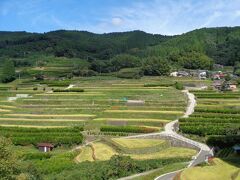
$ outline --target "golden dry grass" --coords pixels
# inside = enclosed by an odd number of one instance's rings
[[[34,119],[18,118],[0,118],[0,121],[7,121],[5,120],[12,121],[33,121],[40,122],[38,121],[43,122],[78,122],[85,121],[87,120],[81,119],[75,119],[77,120],[69,119]]]
[[[75,159],[76,161],[80,163],[86,161],[92,161],[90,162],[94,161],[92,157],[92,149],[88,146],[84,146],[86,147],[81,148],[81,152],[80,153]]]
[[[97,143],[93,143],[92,145],[95,150],[95,155],[97,160],[109,160],[113,155],[118,154],[113,148],[105,144],[100,142],[95,142]]]
[[[240,180],[240,168],[239,168],[228,163],[220,159],[217,158],[213,160],[213,161],[215,165],[199,167],[195,167],[189,168],[185,170],[181,173],[181,179],[186,180],[192,180],[190,179],[199,180],[229,180],[233,179],[232,175],[236,174],[237,177],[233,178],[236,180]],[[238,176],[237,174],[238,172]]]
[[[117,138],[113,138],[112,140],[116,143],[123,147],[131,149],[140,148],[146,148],[155,146],[163,144],[167,141],[163,140],[153,139],[133,139]]]
[[[59,115],[53,114],[3,114],[6,116],[21,117],[19,116],[28,117],[95,117],[95,115],[87,114],[74,114],[70,115],[64,114],[57,114]]]
[[[112,113],[151,113],[155,114],[153,113],[158,114],[181,114],[184,112],[180,111],[162,111],[146,110],[106,110],[103,112]]]
[[[186,148],[174,147],[170,147],[155,153],[145,154],[128,154],[134,159],[140,160],[153,159],[167,158],[182,157],[191,157],[195,155],[196,154],[196,150]]]
[[[4,109],[0,109],[0,112],[11,112],[13,110]]]
[[[166,123],[171,121],[172,120],[159,119],[143,118],[97,118],[92,120],[99,121],[129,121],[144,122],[161,122]]]
[[[3,127],[17,127],[32,128],[65,128],[69,126],[41,126],[27,125],[13,125],[5,124],[1,124],[0,127],[2,126]]]

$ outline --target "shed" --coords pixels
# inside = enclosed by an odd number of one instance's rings
[[[52,151],[52,150],[54,147],[54,145],[49,143],[40,143],[38,144],[37,145],[37,146],[39,150],[40,151],[47,152]]]

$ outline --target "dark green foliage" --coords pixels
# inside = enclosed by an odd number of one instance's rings
[[[236,62],[234,68],[234,74],[238,76],[240,76],[240,61],[238,62]]]
[[[176,82],[174,85],[176,89],[181,90],[185,89],[184,88],[183,84],[179,82]]]
[[[191,52],[183,52],[176,55],[171,55],[170,58],[173,62],[176,62],[184,67],[184,68],[189,69],[211,69],[213,65],[213,60],[207,56],[205,54],[193,51],[189,51]]]
[[[123,55],[118,55],[111,59],[111,64],[114,72],[115,71],[119,71],[120,69],[127,68],[132,68],[141,66],[141,64],[140,59],[134,56],[129,55],[125,54],[121,54]]]
[[[99,129],[103,132],[121,132],[136,133],[150,133],[158,131],[158,129],[156,128],[145,127],[129,126],[104,126]]]
[[[11,147],[11,142],[8,140],[2,137],[0,137],[0,175],[1,179],[12,180],[14,180],[19,173],[20,173],[20,169],[19,168],[17,163],[16,165],[17,160],[15,156],[14,155],[13,150],[12,152],[10,145]]]
[[[169,87],[175,85],[172,83],[148,83],[144,84],[144,87]]]
[[[33,144],[35,145],[39,143],[46,142],[52,143],[57,146],[60,145],[65,144],[69,145],[78,144],[82,143],[83,137],[81,133],[79,132],[83,130],[83,128],[82,127],[70,128],[54,128],[46,129],[48,128],[42,129],[34,128],[30,128],[6,127],[1,127],[0,130],[0,135],[7,137],[9,137],[15,145],[26,145]]]
[[[3,70],[2,69],[1,81],[4,83],[8,83],[13,81],[14,79],[15,81],[15,69],[13,61],[7,60],[5,60],[5,61],[2,68]]]
[[[144,73],[144,75],[156,76],[163,75],[169,75],[170,71],[170,65],[167,61],[157,57],[150,57],[143,60],[145,61],[142,68]]]
[[[93,163],[89,162],[84,162],[79,164],[72,167],[67,171],[63,171],[59,173],[56,173],[56,174],[55,178],[58,179],[62,180],[63,179],[68,180],[73,179],[77,179],[81,176],[81,180],[98,179],[106,180],[111,179],[116,179],[134,174],[142,173],[143,172],[154,169],[162,167],[166,165],[178,162],[185,162],[189,160],[188,158],[176,158],[162,159],[146,160],[140,161],[134,160],[127,156],[125,156],[113,155],[109,161],[97,161]]]
[[[236,145],[234,144],[239,144],[240,140],[240,135],[236,135],[232,136],[209,136],[207,140],[207,144],[211,145],[212,146],[219,146],[221,148],[230,147]]]
[[[21,158],[24,160],[34,160],[35,159],[42,160],[51,158],[52,154],[48,153],[44,153],[40,152],[38,153],[33,153],[23,154],[25,155]]]
[[[134,79],[138,79],[142,77],[143,75],[142,69],[138,68],[128,68],[126,69],[122,69],[117,73],[117,77],[121,78]]]
[[[9,56],[14,57],[22,57],[27,54],[32,53],[31,54],[40,52],[45,54],[49,53],[59,57],[65,56],[66,57],[78,57],[90,60],[93,59],[109,59],[117,54],[123,53],[135,48],[140,49],[146,48],[147,46],[154,45],[158,44],[168,39],[170,37],[165,36],[148,34],[144,32],[138,31],[119,33],[102,34],[102,35],[81,31],[67,31],[62,30],[58,31],[55,31],[43,34],[23,33],[16,33],[0,32],[0,38],[4,33],[4,37],[0,39],[0,48],[1,46],[0,54]]]
[[[84,92],[84,89],[76,88],[71,88],[67,89],[54,89],[53,92]]]

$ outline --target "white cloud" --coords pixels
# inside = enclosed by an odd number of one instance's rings
[[[116,26],[121,26],[119,25],[123,24],[123,19],[122,19],[118,17],[113,17],[111,23]]]
[[[216,3],[216,0],[204,0],[200,1],[188,0],[150,0],[146,1],[133,1],[130,5],[123,7],[116,7],[112,8],[108,15],[108,17],[101,21],[94,29],[99,29],[98,32],[124,31],[129,30],[134,30],[138,29],[153,33],[170,34],[180,34],[194,29],[203,27],[222,26],[229,26],[240,25],[240,20],[236,18],[240,15],[240,0],[218,0]],[[113,18],[118,17],[118,20]]]

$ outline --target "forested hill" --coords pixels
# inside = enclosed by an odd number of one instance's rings
[[[118,33],[100,34],[96,34],[84,31],[69,31],[61,30],[40,34],[36,33],[18,32],[0,32],[0,56],[21,57],[35,53],[52,54],[59,57],[63,56],[68,57],[75,57],[91,59],[101,59],[105,60],[111,58],[117,54],[126,53],[130,53],[130,51],[136,51],[147,47],[156,45],[169,39],[170,37],[166,36],[149,34],[141,31],[137,31]]]
[[[158,45],[148,49],[146,56],[158,56],[167,57],[174,61],[180,61],[185,58],[191,59],[195,59],[196,56],[206,55],[211,58],[217,63],[225,65],[234,65],[235,61],[240,61],[240,27],[222,27],[220,28],[204,28],[192,31],[182,35],[173,37],[169,40]]]
[[[0,60],[7,57],[14,58],[22,58],[26,59],[31,56],[46,55],[52,55],[59,57],[78,58],[88,60],[108,60],[119,54],[129,54],[138,57],[143,58],[156,56],[162,59],[167,59],[171,64],[180,66],[186,68],[209,68],[212,61],[225,65],[234,65],[236,61],[240,61],[240,27],[224,27],[220,28],[205,28],[196,30],[177,36],[167,36],[150,34],[140,31],[125,32],[119,33],[97,34],[84,31],[70,31],[62,30],[45,33],[9,32],[0,32],[0,56]]]

